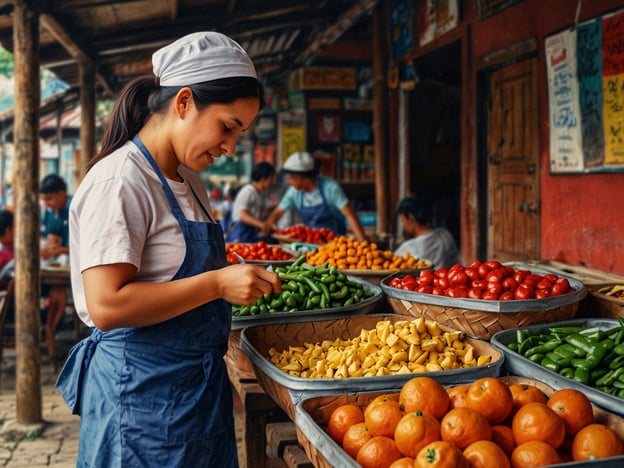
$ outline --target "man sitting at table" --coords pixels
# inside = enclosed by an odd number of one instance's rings
[[[42,217],[41,233],[42,239],[42,248],[40,252],[41,257],[48,261],[65,257],[69,254],[69,208],[72,197],[67,194],[67,185],[63,178],[55,174],[48,174],[40,183],[40,196],[45,208]],[[45,305],[47,310],[46,327],[46,343],[51,363],[56,368],[56,356],[54,336],[56,330],[62,319],[68,299],[68,292],[66,286],[47,286],[42,288],[42,293],[45,298]]]

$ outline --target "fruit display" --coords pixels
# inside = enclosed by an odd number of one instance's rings
[[[391,250],[382,250],[375,242],[360,241],[344,236],[339,236],[315,250],[306,254],[306,262],[312,265],[318,265],[326,263],[342,270],[403,270],[425,268],[432,266],[430,261],[414,257],[407,253],[403,257],[395,255]]]
[[[542,366],[565,377],[590,386],[608,394],[624,399],[624,319],[619,318],[619,326],[608,329],[597,327],[586,328],[581,326],[567,326],[551,327],[541,330],[539,334],[533,334],[525,329],[517,329],[515,341],[507,343],[507,347],[533,362]]]
[[[237,255],[246,261],[280,261],[292,259],[294,255],[280,247],[266,244],[263,240],[254,244],[244,243],[230,243],[226,244],[226,256],[228,263],[232,264],[239,263],[240,261]]]
[[[624,285],[615,285],[613,286],[609,286],[598,289],[597,292],[604,295],[616,298],[620,298],[624,299]]]
[[[274,233],[276,239],[283,238],[288,240],[320,245],[325,243],[335,238],[336,234],[332,231],[326,228],[312,228],[301,224],[282,229],[276,230]]]
[[[444,268],[439,268],[435,270],[422,270],[417,277],[408,274],[402,277],[393,277],[387,285],[394,288],[426,294],[456,298],[462,298],[505,301],[514,300],[542,299],[563,295],[574,291],[567,278],[551,273],[537,274],[527,270],[518,270],[494,260],[484,262],[476,261],[468,266],[457,264],[448,269]]]
[[[292,376],[304,378],[344,378],[382,376],[386,375],[420,373],[473,367],[490,363],[492,359],[490,355],[478,355],[474,348],[464,341],[464,334],[457,331],[443,331],[438,323],[420,318],[412,321],[379,321],[374,329],[362,329],[358,336],[351,339],[343,339],[336,337],[333,341],[328,339],[314,343],[307,343],[302,346],[290,346],[280,352],[273,348],[269,349],[269,361],[277,367]]]
[[[624,444],[619,433],[602,419],[595,419],[593,406],[584,394],[578,390],[566,388],[546,393],[539,386],[491,377],[482,378],[460,386],[463,390],[464,399],[451,398],[460,394],[455,387],[444,387],[435,380],[424,376],[418,376],[406,382],[398,393],[381,393],[335,405],[321,425],[331,439],[362,467],[434,467],[438,466],[471,467],[530,467],[624,456]]]
[[[233,316],[240,316],[270,314],[280,312],[293,312],[351,306],[370,297],[374,294],[361,283],[350,280],[344,273],[338,271],[336,267],[331,267],[327,265],[315,266],[304,264],[305,257],[301,256],[288,267],[278,267],[274,269],[282,282],[282,291],[278,293],[268,293],[262,296],[253,304],[245,306],[233,306]]]

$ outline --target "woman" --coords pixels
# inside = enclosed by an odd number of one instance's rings
[[[251,183],[244,186],[239,190],[234,201],[232,211],[232,225],[227,237],[227,242],[255,243],[261,240],[261,230],[264,224],[262,218],[265,207],[261,192],[265,192],[271,188],[275,181],[275,168],[270,163],[264,162],[260,162],[252,168],[251,179]]]
[[[443,227],[431,228],[431,203],[422,197],[415,195],[402,199],[399,203],[396,212],[406,233],[404,237],[411,237],[399,246],[394,253],[399,256],[404,256],[406,252],[417,258],[430,260],[436,268],[444,267],[448,268],[457,263],[461,263],[460,252],[450,231]]]
[[[154,76],[140,78],[128,84],[118,99],[105,132],[100,153],[89,163],[88,172],[75,194],[70,211],[70,240],[72,285],[78,316],[93,329],[91,336],[74,347],[56,383],[74,413],[82,415],[77,466],[237,466],[231,390],[223,358],[226,350],[231,323],[231,304],[251,304],[263,294],[281,290],[277,275],[253,265],[226,266],[223,231],[212,217],[207,195],[198,174],[222,154],[233,155],[239,134],[250,126],[260,107],[262,95],[253,64],[239,44],[216,32],[193,33],[153,53]]]
[[[361,241],[367,239],[356,214],[339,184],[331,178],[318,175],[314,159],[308,152],[297,152],[290,155],[283,165],[282,170],[286,175],[290,185],[279,204],[267,218],[262,232],[266,235],[272,231],[276,222],[288,209],[295,209],[301,217],[304,225],[314,228],[326,227],[338,235],[344,235],[346,231],[345,217],[349,224],[356,239]]]

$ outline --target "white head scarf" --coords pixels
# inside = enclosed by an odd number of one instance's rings
[[[258,77],[253,63],[243,48],[236,42],[230,38],[218,32],[198,32],[187,35],[156,51],[152,56],[153,72],[159,79],[160,86],[184,86],[229,77]]]

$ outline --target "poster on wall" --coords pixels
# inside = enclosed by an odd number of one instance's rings
[[[601,24],[597,19],[581,25],[577,29],[577,60],[579,88],[579,100],[581,120],[582,147],[585,167],[594,167],[604,164],[604,142],[602,102],[602,68],[601,47],[602,39]]]
[[[605,164],[609,165],[613,164],[618,165],[624,164],[624,11],[602,19],[602,34],[603,38],[602,51],[603,79],[602,83],[603,101],[605,149]]]
[[[571,172],[584,170],[583,161],[578,82],[576,75],[576,30],[567,30],[548,38],[545,43],[549,100],[550,138],[550,171],[555,172]]]
[[[306,113],[302,110],[293,110],[286,112],[279,113],[278,139],[279,137],[279,168],[291,153],[299,151],[306,151]]]
[[[410,0],[393,0],[391,4],[390,26],[389,30],[391,35],[391,47],[393,58],[400,58],[410,53],[413,47],[412,16],[413,2]]]
[[[420,18],[419,31],[419,42],[420,46],[425,45],[449,31],[457,27],[459,20],[459,6],[457,0],[424,0],[420,3],[419,20]]]

